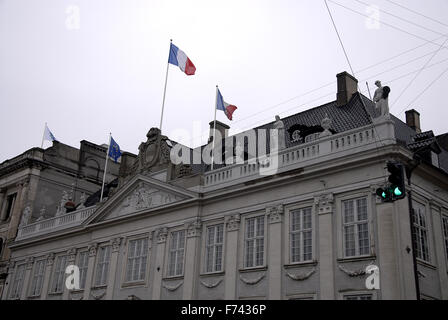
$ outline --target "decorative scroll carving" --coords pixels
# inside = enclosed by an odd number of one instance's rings
[[[329,194],[325,194],[315,197],[314,203],[317,207],[318,209],[318,213],[321,214],[331,213],[333,210],[334,197],[332,193],[327,193]]]
[[[228,217],[226,217],[226,223],[227,231],[235,231],[239,229],[240,221],[240,215],[238,214],[233,215]]]
[[[47,260],[47,266],[52,266],[54,262],[55,254],[53,253],[49,253],[51,254],[48,254],[46,258]]]
[[[360,269],[351,271],[351,270],[346,269],[345,267],[339,264],[338,267],[338,268],[350,277],[357,277],[362,276],[366,274],[365,268],[369,265],[375,263],[375,260],[372,261],[364,267]]]
[[[34,259],[35,258],[31,257],[27,259],[26,262],[26,268],[27,270],[31,270],[33,266],[34,260]]]
[[[97,252],[98,244],[96,243],[94,243],[88,246],[90,247],[88,248],[89,252],[89,257],[93,257],[96,256]]]
[[[240,275],[240,280],[246,284],[249,285],[254,285],[260,282],[266,275],[266,273],[264,273],[258,277],[254,279],[247,279]]]
[[[187,237],[195,237],[200,236],[201,232],[202,224],[199,218],[193,222],[189,223],[187,226]]]
[[[157,239],[158,243],[162,243],[166,241],[168,232],[168,229],[166,227],[159,229],[157,232]]]
[[[282,216],[284,211],[283,206],[281,203],[280,205],[268,207],[266,209],[266,213],[268,217],[269,221],[269,223],[274,223],[281,222],[281,216]]]
[[[176,291],[183,283],[183,281],[182,281],[177,284],[172,286],[166,285],[168,284],[163,283],[162,286],[163,287],[169,291]]]
[[[77,249],[73,248],[67,251],[68,258],[68,261],[72,262],[75,261],[76,257],[76,250]]]
[[[121,237],[117,237],[117,238],[112,239],[111,243],[112,245],[112,251],[115,252],[119,251],[121,242],[122,242],[122,238]]]
[[[92,292],[91,291],[91,295],[95,300],[99,300],[103,298],[106,294],[106,290],[105,290],[101,293],[96,295]]]
[[[218,286],[223,280],[224,279],[220,279],[214,283],[207,283],[201,280],[200,281],[201,284],[207,288],[214,288]]]
[[[315,270],[317,269],[313,268],[311,270],[305,273],[293,274],[286,272],[286,275],[290,278],[295,281],[302,281],[307,279],[317,271]]]

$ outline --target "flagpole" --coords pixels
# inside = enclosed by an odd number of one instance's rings
[[[166,77],[165,81],[163,97],[162,106],[161,116],[160,123],[160,127],[159,125],[160,131],[162,131],[162,127],[163,117],[164,109],[165,99],[167,83],[169,68],[169,58],[168,60],[166,72]],[[172,39],[170,39],[170,49],[171,51],[171,47]]]
[[[44,140],[46,128],[47,127],[47,123],[45,122],[44,130],[43,133],[41,145],[41,150],[43,147]]]
[[[108,148],[106,154],[106,159],[104,171],[103,178],[102,186],[101,191],[100,202],[102,202],[103,196],[104,187],[106,175],[107,169],[108,160],[109,156],[109,152],[111,143],[111,134],[110,132]]]
[[[215,145],[216,129],[216,119],[217,101],[218,89],[218,85],[216,85],[215,106],[214,104],[214,127],[213,134],[212,147],[211,170],[215,169],[214,168],[214,149]]]

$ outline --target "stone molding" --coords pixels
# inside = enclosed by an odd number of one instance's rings
[[[225,218],[225,222],[227,231],[235,231],[239,230],[241,217],[240,219],[240,214],[233,214],[235,215],[228,216]]]
[[[318,214],[330,214],[333,212],[334,208],[334,197],[333,193],[326,193],[328,194],[323,194],[315,197],[314,199],[314,203],[318,211]]]
[[[266,214],[268,218],[268,222],[272,224],[273,223],[278,223],[282,221],[282,216],[284,212],[284,209],[283,204],[281,204],[274,206],[270,206],[266,207]]]

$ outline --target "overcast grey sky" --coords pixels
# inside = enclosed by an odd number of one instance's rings
[[[337,72],[350,71],[323,1],[309,0],[194,0],[152,1],[136,0],[0,0],[0,162],[40,145],[45,121],[59,141],[77,147],[83,139],[99,144],[106,143],[110,131],[122,149],[135,153],[150,127],[159,126],[161,106],[170,39],[187,54],[197,68],[196,75],[188,77],[175,66],[170,66],[162,133],[178,141],[180,136],[190,139],[208,133],[208,122],[213,120],[216,83],[220,86],[224,99],[238,107],[233,122],[228,121],[222,112],[218,112],[218,120],[229,124],[234,132],[272,121],[275,115],[287,116],[335,99]],[[422,17],[386,0],[365,0],[361,2],[378,6],[380,25],[375,22],[375,10],[356,0],[333,0],[329,4],[362,91],[367,95],[365,81],[374,89],[374,81],[379,79],[392,88],[390,98],[391,112],[404,120],[404,112],[399,113],[448,67],[448,50],[442,48],[395,105],[395,100],[416,74],[411,72],[422,68],[447,38],[448,34],[448,0],[392,0],[432,19]],[[448,71],[410,106],[420,112],[423,130],[433,130],[436,134],[447,133],[448,107],[447,103]],[[419,47],[384,63],[379,63],[415,47]],[[182,141],[196,147],[199,141]],[[309,94],[302,95],[316,88],[321,88]],[[47,141],[43,147],[52,146]]]

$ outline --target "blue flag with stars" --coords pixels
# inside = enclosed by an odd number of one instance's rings
[[[120,157],[122,153],[121,153],[119,145],[115,142],[115,140],[111,137],[110,145],[109,150],[109,157],[110,157],[117,163],[118,158],[120,158]]]

